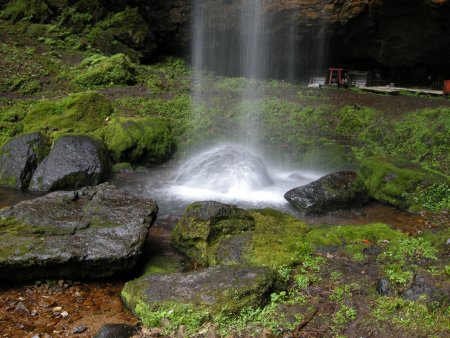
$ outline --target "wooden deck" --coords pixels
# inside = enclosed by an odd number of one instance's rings
[[[420,95],[437,96],[443,96],[444,94],[442,90],[421,89],[405,88],[399,87],[379,86],[375,86],[373,87],[360,87],[361,90],[368,92],[385,94],[394,95],[399,95],[403,92],[407,92],[416,94]]]

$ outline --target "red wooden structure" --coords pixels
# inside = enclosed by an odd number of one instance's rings
[[[450,80],[444,80],[443,92],[445,94],[443,95],[450,96]]]
[[[342,68],[336,68],[330,67],[328,71],[328,78],[327,85],[336,84],[339,86],[344,84],[344,74],[345,70]]]

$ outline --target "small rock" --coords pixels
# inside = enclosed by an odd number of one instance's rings
[[[386,279],[383,278],[378,280],[377,288],[377,292],[381,295],[388,295],[391,293],[389,285],[389,281]]]
[[[30,314],[30,312],[25,305],[21,302],[19,302],[16,306],[14,310],[14,312],[22,314]]]
[[[104,325],[95,335],[94,338],[127,338],[131,337],[136,334],[139,330],[138,327],[132,325],[126,324],[106,324],[108,325]]]
[[[59,314],[61,314],[62,318],[65,318],[69,316],[69,315],[67,311],[63,311]]]
[[[32,317],[36,317],[38,314],[39,313],[35,310],[33,310],[32,309],[31,314]]]
[[[56,306],[58,307],[54,307],[52,310],[52,312],[59,312],[63,309],[62,308],[61,306]]]
[[[84,325],[79,325],[74,328],[72,332],[75,334],[79,334],[85,332],[87,329],[88,328]]]
[[[447,238],[446,245],[450,245],[450,237],[448,240]]]
[[[144,328],[143,327],[142,332],[145,337],[159,337],[161,333],[161,329],[159,328],[155,328],[147,329],[149,328]]]

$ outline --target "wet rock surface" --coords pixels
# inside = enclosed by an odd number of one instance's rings
[[[80,135],[74,136],[64,136],[58,139],[47,157],[38,166],[31,179],[29,190],[34,191],[43,191],[43,192],[61,189],[74,189],[90,185],[94,185],[102,182],[107,176],[109,169],[109,161],[104,148],[99,142],[88,136]]]
[[[221,237],[240,233],[254,228],[254,222],[253,217],[244,210],[236,207],[236,206],[213,201],[208,201],[204,202],[194,202],[187,208],[183,216],[177,224],[172,234],[175,246],[197,262],[206,265],[208,264],[208,247],[213,246],[216,241]]]
[[[108,324],[104,326],[95,334],[94,338],[127,338],[131,337],[136,334],[139,330],[139,328],[135,326],[127,324]]]
[[[29,134],[25,134],[14,138],[0,148],[0,185],[3,186],[19,189],[23,189],[27,188],[32,176],[38,165],[41,162],[48,152],[47,143],[42,134],[38,133],[33,133]]]
[[[133,268],[142,250],[148,231],[156,216],[158,207],[152,200],[138,197],[107,184],[103,184],[96,187],[87,187],[77,191],[51,193],[45,196],[28,201],[21,202],[0,212],[0,237],[2,244],[0,252],[0,279],[13,280],[44,278],[94,278],[110,276],[116,272]]]
[[[368,197],[363,183],[355,172],[347,171],[343,171],[327,175],[307,185],[295,188],[289,191],[284,195],[285,199],[291,203],[298,210],[307,214],[317,214],[324,213],[328,211],[351,208],[359,206],[367,202]]]
[[[268,268],[229,266],[217,266],[198,271],[185,273],[149,274],[127,283],[122,292],[122,296],[128,306],[142,319],[147,311],[153,308],[163,308],[167,304],[177,303],[193,306],[198,309],[207,309],[212,312],[219,311],[226,304],[230,312],[237,311],[248,306],[258,306],[264,303],[267,295],[275,282],[274,273]]]

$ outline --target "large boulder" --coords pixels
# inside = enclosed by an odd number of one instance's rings
[[[72,136],[63,136],[57,140],[49,154],[38,166],[32,177],[29,187],[30,191],[48,191],[62,189],[74,189],[89,185],[94,185],[102,182],[107,176],[109,172],[109,161],[105,150],[102,144],[89,136],[81,135],[74,135]]]
[[[297,262],[298,257],[295,253],[299,244],[303,239],[308,229],[307,225],[290,215],[273,209],[251,210],[244,210],[232,205],[209,201],[210,202],[195,202],[188,207],[172,233],[172,239],[175,246],[197,263],[210,266],[221,265],[240,265],[265,266],[273,268],[285,265],[291,265]]]
[[[349,171],[342,171],[327,175],[307,185],[295,188],[287,192],[284,196],[287,201],[298,210],[307,214],[322,213],[334,210],[351,208],[356,206],[360,206],[368,200],[364,184],[357,173]]]
[[[221,241],[223,237],[241,233],[254,228],[254,221],[252,216],[244,210],[233,205],[225,204],[213,201],[206,201],[204,202],[195,202],[188,206],[185,212],[172,233],[172,239],[176,247],[200,264],[207,265],[210,263],[209,250]]]
[[[24,189],[28,187],[32,176],[39,163],[48,154],[48,146],[46,140],[41,133],[34,133],[21,135],[14,138],[0,148],[0,185],[3,186],[19,189]]]
[[[46,278],[98,278],[112,275],[116,272],[133,268],[141,253],[148,231],[157,214],[157,205],[151,200],[138,197],[107,184],[103,184],[96,187],[89,187],[69,192],[59,191],[31,200],[22,202],[0,211],[0,279],[13,280],[20,280]]]
[[[276,278],[272,270],[268,268],[256,267],[219,266],[186,273],[148,274],[125,284],[122,294],[124,301],[135,313],[147,327],[158,327],[163,319],[169,320],[169,329],[176,330],[178,325],[194,325],[189,329],[196,329],[213,316],[222,312],[229,314],[236,314],[245,308],[256,308],[264,304],[274,285]],[[186,320],[189,316],[193,320]]]

